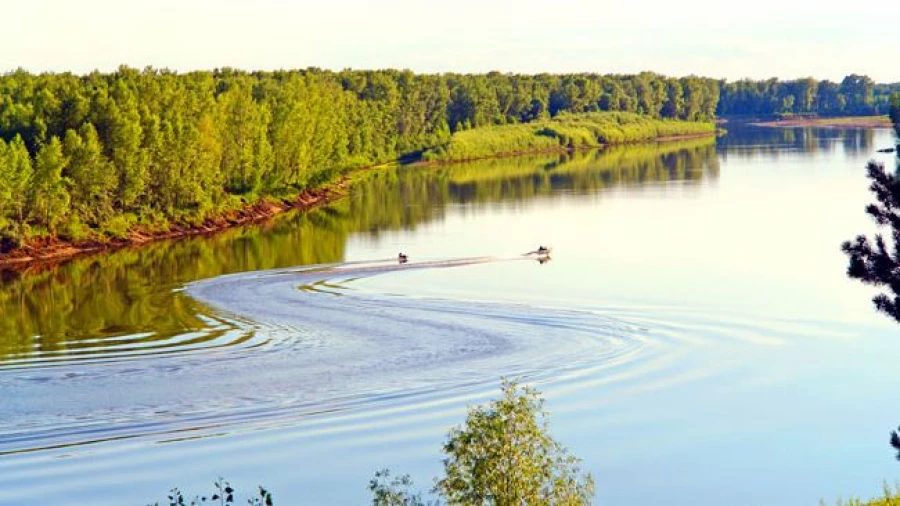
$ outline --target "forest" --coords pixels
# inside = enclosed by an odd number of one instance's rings
[[[482,126],[527,122],[560,114],[607,110],[631,111],[654,117],[705,120],[715,116],[717,81],[694,77],[675,79],[652,74],[629,76],[575,75],[514,75],[495,73],[480,75],[420,75],[396,70],[332,72],[318,69],[250,73],[229,69],[181,74],[165,70],[120,68],[112,74],[34,74],[18,71],[0,76],[0,233],[8,250],[29,237],[58,236],[71,240],[98,237],[123,237],[136,226],[151,230],[175,222],[195,224],[219,212],[265,196],[289,195],[332,178],[337,171],[396,159],[445,142],[453,132]]]
[[[706,122],[721,114],[773,111],[818,111],[839,114],[879,112],[893,87],[875,85],[868,77],[850,76],[839,86],[811,81],[801,90],[797,82],[743,81],[732,83],[693,76],[673,78],[647,72],[635,75],[570,74],[421,74],[396,70],[348,70],[337,72],[313,68],[293,71],[247,72],[231,69],[182,73],[162,69],[120,67],[116,72],[76,75],[69,73],[34,74],[21,70],[0,75],[0,254],[30,239],[51,236],[73,241],[125,237],[136,228],[149,232],[166,230],[173,222],[196,227],[208,218],[268,197],[286,197],[333,179],[340,171],[408,157],[448,144],[452,134],[480,127],[546,121],[557,116],[608,111],[639,114],[650,118]]]
[[[764,116],[779,115],[809,115],[832,116],[859,115],[883,115],[888,113],[891,97],[895,93],[900,93],[900,83],[886,84],[876,84],[870,77],[853,74],[846,77],[839,83],[826,80],[818,81],[812,78],[783,81],[772,79],[760,81],[748,80],[721,83],[720,98],[716,113],[721,116],[748,115]]]

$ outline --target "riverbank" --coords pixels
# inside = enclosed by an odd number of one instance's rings
[[[79,256],[140,245],[162,240],[171,240],[193,236],[211,234],[235,227],[264,221],[290,210],[308,210],[346,196],[351,180],[351,175],[344,175],[335,181],[315,188],[308,189],[290,198],[277,198],[267,197],[206,219],[197,224],[173,223],[161,230],[152,230],[142,227],[133,228],[122,238],[71,240],[49,236],[38,237],[25,241],[22,245],[0,255],[0,269],[24,270],[35,265],[51,265]]]
[[[655,119],[631,113],[606,112],[572,115],[564,114],[554,118],[530,123],[482,127],[454,133],[448,142],[425,151],[422,159],[427,162],[445,162],[473,160],[491,157],[543,152],[595,148],[609,145],[651,141],[662,139],[679,139],[716,134],[716,125],[711,122],[695,122]]]
[[[496,158],[546,152],[563,152],[639,142],[683,140],[714,135],[716,131],[714,123],[704,123],[653,119],[631,113],[590,113],[575,115],[567,115],[532,123],[485,127],[458,132],[452,136],[449,142],[425,152],[418,163],[428,166],[487,158]],[[354,175],[373,166],[347,170],[334,181],[304,191],[292,197],[277,198],[269,196],[225,210],[199,222],[175,221],[159,226],[135,225],[116,238],[97,233],[82,239],[70,239],[63,236],[42,236],[26,239],[21,246],[0,245],[0,269],[24,270],[38,264],[55,264],[76,256],[139,245],[155,241],[215,233],[221,230],[269,219],[288,210],[306,210],[332,201],[346,194]]]
[[[857,116],[853,117],[805,117],[791,118],[768,121],[758,121],[749,123],[756,126],[789,128],[787,127],[813,127],[836,128],[890,128],[892,125],[888,116]]]

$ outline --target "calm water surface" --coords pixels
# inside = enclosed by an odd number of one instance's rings
[[[873,229],[862,210],[869,199],[863,165],[892,140],[890,131],[819,129],[772,130],[734,126],[724,139],[619,147],[605,151],[485,161],[443,168],[401,168],[372,171],[362,178],[350,198],[309,214],[285,216],[264,225],[72,261],[60,267],[0,273],[0,503],[121,505],[163,500],[169,487],[208,493],[212,480],[223,475],[244,492],[261,483],[275,492],[276,504],[365,504],[367,481],[380,466],[411,475],[424,490],[441,470],[440,446],[449,427],[464,420],[466,406],[498,396],[500,376],[520,377],[544,391],[554,433],[596,477],[598,504],[814,504],[852,495],[871,496],[900,475],[886,436],[900,421],[896,368],[900,354],[900,329],[870,308],[871,291],[845,278],[840,242]],[[521,255],[541,243],[553,245],[553,259],[543,265]],[[395,263],[398,250],[411,255],[408,265]]]

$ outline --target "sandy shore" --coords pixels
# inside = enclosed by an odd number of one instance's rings
[[[862,116],[860,117],[843,117],[817,118],[809,117],[768,121],[750,123],[757,126],[774,127],[815,127],[838,128],[889,128],[892,126],[888,116]]]

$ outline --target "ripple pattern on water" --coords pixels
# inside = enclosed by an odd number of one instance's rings
[[[58,356],[50,353],[7,364],[0,372],[7,424],[0,428],[0,455],[147,436],[169,440],[254,426],[288,425],[327,414],[329,431],[340,430],[334,421],[363,407],[368,414],[438,403],[495,389],[497,376],[521,377],[561,389],[607,388],[611,397],[726,375],[725,365],[707,364],[700,368],[685,368],[681,359],[688,349],[726,343],[753,346],[781,345],[813,329],[796,322],[777,324],[660,308],[589,307],[562,308],[522,303],[476,302],[373,293],[354,289],[353,280],[376,275],[397,275],[422,269],[464,268],[473,264],[531,260],[527,257],[477,257],[405,264],[385,261],[340,264],[234,274],[196,282],[186,286],[187,293],[217,310],[203,317],[209,328],[163,339],[127,335],[101,345],[80,340],[79,348]]]

